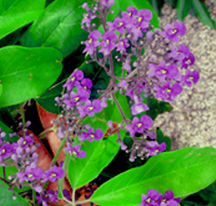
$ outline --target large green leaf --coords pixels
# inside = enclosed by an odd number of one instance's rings
[[[0,98],[0,107],[3,107],[19,103],[25,101],[38,95],[46,89],[57,79],[61,72],[62,68],[62,56],[60,52],[52,48],[26,48],[18,46],[8,46],[0,49],[0,79],[4,88],[4,89]]]
[[[192,5],[193,7],[195,12],[203,23],[204,24],[214,29],[216,29],[216,25],[214,20],[211,19],[213,18],[211,18],[207,8],[204,2],[202,2],[198,0],[194,0],[192,1]]]
[[[71,184],[73,188],[77,188],[83,186],[98,176],[103,169],[105,167],[110,163],[117,153],[119,149],[119,144],[116,143],[116,138],[109,138],[105,140],[94,141],[92,142],[84,141],[82,145],[82,150],[86,151],[87,154],[85,158],[82,158],[72,157],[69,163],[68,172],[69,179]],[[100,128],[101,129],[105,132],[107,127],[105,122],[104,121],[104,120],[89,118],[89,121],[84,122],[87,123],[91,123],[91,126],[96,129],[96,128]]]
[[[82,9],[82,4],[86,1],[82,0],[77,1],[65,0],[56,0],[50,4],[46,9],[44,13],[34,22],[28,30],[24,39],[22,43],[23,46],[33,47],[42,46],[49,47],[53,47],[61,51],[64,57],[68,55],[77,49],[81,42],[87,38],[87,33],[81,27],[81,20],[83,16],[84,9]]]
[[[190,8],[191,8],[192,0],[178,0],[177,5],[177,16],[180,21],[183,21],[185,17],[186,17],[189,12]]]
[[[8,185],[4,182],[0,180],[0,204],[4,206],[31,206],[31,204],[27,202],[27,200],[23,198],[15,192],[16,198],[14,201],[12,194],[13,196],[13,191],[8,191]]]
[[[69,179],[71,184],[73,188],[77,188],[82,186],[86,184],[98,176],[103,169],[110,163],[117,153],[120,147],[120,146],[117,142],[116,144],[117,136],[113,135],[106,139],[91,142],[84,141],[82,145],[82,150],[86,151],[87,155],[85,158],[72,157],[69,163],[68,172]],[[108,107],[104,109],[99,113],[96,113],[94,117],[88,117],[81,123],[85,124],[89,124],[95,129],[99,128],[105,133],[108,128],[107,123],[113,113],[114,106],[112,104],[108,104]]]
[[[0,39],[19,28],[23,26],[28,24],[36,19],[41,13],[42,12],[45,5],[45,0],[39,0],[35,1],[29,0],[1,0],[0,3]]]
[[[104,206],[125,206],[138,205],[141,201],[141,194],[146,194],[149,189],[155,189],[162,193],[163,193],[167,190],[172,190],[176,197],[183,197],[196,192],[206,187],[216,179],[216,149],[207,147],[208,148],[198,148],[192,147],[190,148],[185,148],[171,152],[165,152],[153,157],[143,166],[135,168],[121,174],[107,182],[97,189],[90,199],[91,201]]]
[[[1,96],[3,88],[1,81],[0,84],[0,96]]]

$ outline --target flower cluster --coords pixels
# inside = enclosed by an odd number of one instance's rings
[[[142,194],[142,202],[137,206],[153,206],[151,205],[158,206],[178,206],[179,201],[180,203],[180,198],[174,198],[174,195],[172,191],[170,190],[166,191],[164,195],[164,196],[156,190],[152,189],[151,189],[147,191],[147,196],[144,194]]]
[[[61,140],[66,138],[66,146],[64,149],[69,152],[73,155],[81,158],[86,156],[85,151],[81,150],[80,151],[81,145],[72,146],[74,142],[73,137],[78,136],[80,142],[87,140],[87,141],[100,140],[104,135],[102,130],[98,129],[94,130],[90,125],[81,124],[78,120],[88,116],[92,117],[95,113],[99,113],[103,108],[107,106],[106,99],[101,100],[97,99],[91,100],[89,99],[91,94],[92,82],[89,78],[84,78],[84,73],[80,70],[75,70],[63,86],[67,89],[61,98],[57,97],[55,98],[57,105],[63,108],[62,114],[59,120],[52,122],[58,125],[58,130],[57,135]]]
[[[186,26],[181,22],[177,22],[173,25],[167,24],[164,29],[154,29],[150,24],[152,17],[151,11],[144,9],[138,10],[134,7],[130,6],[112,21],[106,21],[107,15],[111,13],[110,8],[115,1],[109,1],[103,0],[98,2],[91,7],[85,3],[82,7],[88,12],[83,15],[82,28],[89,32],[88,39],[82,43],[86,46],[83,52],[88,52],[92,60],[95,61],[104,68],[107,73],[111,78],[110,84],[103,94],[105,98],[112,98],[114,93],[118,90],[123,94],[129,97],[131,105],[131,114],[135,116],[132,120],[127,120],[123,117],[124,121],[118,124],[117,132],[118,136],[118,141],[121,145],[122,150],[127,148],[122,141],[119,133],[119,129],[126,129],[129,133],[134,142],[131,149],[125,151],[131,152],[130,161],[134,161],[137,155],[142,158],[155,155],[165,150],[166,147],[165,142],[159,145],[155,140],[155,134],[150,131],[154,121],[144,113],[150,108],[143,102],[143,95],[146,97],[154,97],[160,100],[173,101],[183,90],[184,85],[190,87],[199,81],[199,72],[192,69],[196,59],[185,44],[177,45],[181,37],[186,34]],[[115,68],[118,62],[122,63],[122,69],[121,76],[115,76]],[[96,29],[96,25],[91,21],[98,17],[101,21],[100,31]],[[83,107],[80,113],[87,114]],[[113,54],[117,54],[113,60]],[[101,32],[103,27],[104,33]],[[109,69],[107,66],[109,61]]]
[[[28,133],[28,127],[30,124],[30,122],[27,122],[24,129],[22,128],[22,124],[20,124],[18,129],[16,133],[10,133],[9,136],[12,137],[16,135],[21,137],[16,142],[10,143],[3,138],[6,137],[6,133],[0,129],[0,143],[1,141],[0,152],[1,166],[5,167],[9,165],[10,161],[8,160],[12,159],[18,170],[17,175],[12,175],[8,177],[11,181],[11,190],[15,187],[21,188],[24,185],[28,185],[32,187],[41,197],[45,194],[42,187],[45,182],[49,181],[54,182],[59,179],[64,177],[64,171],[61,167],[55,166],[51,166],[48,170],[44,171],[37,166],[38,161],[38,157],[37,150],[40,145],[39,143],[35,143],[34,140],[33,135]],[[53,193],[58,193],[57,190]]]

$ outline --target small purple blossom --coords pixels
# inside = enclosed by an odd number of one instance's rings
[[[86,102],[84,106],[79,105],[81,106],[77,106],[78,109],[80,114],[80,117],[84,117],[85,115],[92,116],[90,117],[94,116],[94,113],[97,112],[97,113],[101,111],[102,110],[101,101],[97,99],[96,99],[91,102],[90,100],[86,101]]]
[[[199,80],[199,73],[195,70],[193,71],[187,70],[185,76],[182,76],[182,82],[183,86],[185,84],[189,87],[193,86],[192,85],[193,82],[194,84],[198,82]]]
[[[43,206],[47,206],[51,204],[49,203],[55,202],[58,198],[57,199],[58,193],[58,191],[54,191],[50,189],[46,191],[42,191],[44,192],[39,195],[41,196],[36,196],[36,197],[38,204],[42,204]]]
[[[146,146],[145,148],[148,152],[149,157],[150,156],[154,156],[158,154],[159,153],[163,152],[166,148],[166,144],[164,142],[159,145],[157,141],[150,141],[146,142]]]
[[[0,162],[1,162],[5,159],[9,158],[11,156],[12,152],[12,147],[10,143],[8,142],[7,142],[1,146],[0,149]]]
[[[22,183],[24,181],[30,181],[39,180],[43,178],[44,176],[44,174],[42,170],[38,167],[33,168],[29,166],[27,166],[25,172],[20,172],[16,173],[17,177],[19,178],[19,182]]]
[[[78,93],[73,92],[73,91],[70,93],[70,97],[68,97],[68,93],[67,95],[66,93],[64,97],[66,98],[62,101],[68,106],[68,108],[72,107],[76,105],[80,102],[84,102],[88,100],[89,98],[89,92],[88,92],[85,90],[81,91],[80,89],[78,92]]]
[[[134,115],[138,114],[147,110],[149,110],[149,107],[145,104],[141,102],[139,103],[134,104],[131,108],[132,114],[133,115]]]
[[[127,130],[130,132],[130,136],[132,137],[134,136],[136,132],[141,133],[145,132],[143,131],[149,129],[152,125],[153,124],[153,120],[147,115],[143,115],[142,117],[141,115],[140,121],[138,117],[134,117],[132,121],[132,124],[130,125],[126,125],[125,128]]]
[[[74,86],[78,86],[79,84],[80,83],[76,80],[82,80],[84,76],[83,72],[80,70],[75,70],[72,74],[70,78],[68,80],[63,86],[63,87],[67,87],[67,90],[70,91],[71,91]]]
[[[159,206],[159,202],[162,197],[162,196],[158,191],[153,189],[149,189],[147,193],[147,197],[145,194],[142,194],[141,199],[142,199],[142,203],[141,203],[137,206]]]
[[[171,86],[170,87],[170,82],[168,81],[166,82],[165,82],[163,86],[159,85],[155,85],[154,88],[155,92],[156,90],[155,98],[161,98],[162,101],[167,100],[172,101],[182,92],[182,88],[180,84],[178,83],[176,83]]]
[[[131,45],[129,44],[127,39],[122,38],[117,42],[116,47],[116,51],[124,51],[125,53],[126,49]]]
[[[114,0],[102,0],[101,3],[104,9],[105,8],[111,9],[109,8],[114,4]]]
[[[160,32],[161,34],[162,35],[166,37],[166,38],[171,40],[175,42],[179,42],[179,38],[178,35],[183,36],[186,34],[186,28],[183,22],[175,22],[174,27],[172,27],[172,25],[168,23],[165,27],[165,31],[164,32]]]
[[[63,149],[65,150],[69,152],[71,152],[69,153],[77,157],[81,158],[86,157],[86,152],[84,150],[80,150],[81,146],[82,145],[77,145],[73,147],[72,147],[70,143],[65,144],[68,145]]]
[[[104,41],[101,42],[101,49],[98,51],[104,54],[106,56],[110,54],[112,50],[116,47],[115,43],[112,42],[115,41],[117,38],[116,34],[112,31],[107,31],[109,32],[105,32],[102,37],[103,37]]]
[[[102,130],[100,129],[96,129],[94,133],[94,131],[93,128],[89,128],[87,132],[82,132],[80,136],[79,134],[79,139],[80,141],[89,140],[87,141],[91,142],[94,140],[92,139],[97,140],[98,140],[102,139],[103,135],[104,135]]]
[[[143,193],[141,197],[142,201],[138,206],[178,206],[179,201],[180,203],[180,198],[174,198],[174,195],[172,191],[170,190],[166,191],[164,196],[156,190],[154,189],[149,189],[147,193],[147,196],[144,194]]]
[[[156,76],[159,80],[159,81],[164,82],[166,78],[179,80],[180,78],[179,71],[176,65],[175,64],[171,64],[167,66],[166,67],[166,63],[164,60],[160,62],[159,65],[151,64],[149,64],[150,73],[149,73],[148,77],[152,77]]]
[[[44,173],[44,178],[43,180],[44,182],[49,181],[54,182],[64,177],[64,173],[65,173],[62,167],[53,166],[51,167],[46,171]]]
[[[101,44],[99,43],[101,42],[97,41],[100,37],[100,32],[97,30],[95,30],[91,32],[88,37],[88,38],[89,39],[84,42],[86,47],[85,48],[83,51],[83,53],[88,52],[89,52],[90,55],[94,55],[93,54],[96,50],[96,48]]]

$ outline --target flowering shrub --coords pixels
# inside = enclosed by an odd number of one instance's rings
[[[186,87],[191,87],[199,81],[199,73],[194,68],[195,58],[186,45],[179,43],[180,38],[186,34],[186,28],[183,22],[177,22],[173,25],[167,24],[164,29],[157,28],[157,17],[146,1],[140,6],[135,0],[119,7],[115,5],[113,0],[96,1],[92,5],[75,3],[68,0],[63,1],[57,0],[52,3],[41,13],[44,6],[44,1],[40,0],[23,11],[22,0],[15,5],[10,5],[13,9],[18,8],[21,16],[17,24],[10,22],[6,32],[0,32],[1,38],[17,29],[17,25],[23,26],[22,15],[27,18],[29,9],[36,8],[31,17],[33,22],[19,41],[21,45],[7,46],[0,49],[0,62],[2,66],[0,73],[0,78],[2,82],[0,101],[0,106],[9,109],[11,105],[17,104],[34,97],[38,103],[38,111],[44,130],[40,136],[45,135],[52,151],[53,158],[42,143],[29,129],[32,122],[26,121],[22,103],[19,107],[22,118],[22,122],[12,130],[0,121],[0,163],[2,170],[0,191],[4,193],[7,198],[7,205],[83,205],[89,202],[101,205],[140,205],[177,206],[180,201],[179,197],[183,197],[200,190],[215,180],[214,164],[216,160],[215,149],[211,148],[184,148],[176,151],[170,152],[165,138],[160,139],[158,134],[153,127],[154,119],[160,112],[151,116],[152,106],[149,102],[150,99],[166,105],[165,111],[170,109],[168,102],[177,98]],[[102,172],[117,155],[120,149],[126,152],[131,165],[140,159],[142,166],[130,169],[115,176],[100,186],[94,186],[94,181],[101,179]],[[82,50],[80,55],[83,59],[82,64],[76,66],[72,73],[65,78],[62,60],[72,53],[72,57],[77,51],[80,41]],[[90,191],[88,195],[81,196],[82,189]],[[11,10],[6,11],[6,17],[13,14]],[[58,114],[50,114],[45,110],[52,110]],[[59,23],[56,29],[56,18]],[[19,80],[14,82],[14,76]],[[60,34],[62,39],[56,38]],[[131,144],[125,140],[130,139]],[[61,12],[56,14],[61,7]],[[78,18],[83,15],[82,20]],[[48,88],[50,89],[41,95]],[[46,119],[47,114],[50,118]]]

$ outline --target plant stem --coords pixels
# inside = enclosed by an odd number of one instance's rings
[[[73,205],[76,206],[75,199],[75,195],[76,189],[73,189],[72,193],[72,197]]]
[[[35,206],[36,198],[35,199],[36,194],[35,190],[32,190],[32,194],[33,206]]]
[[[115,96],[115,94],[112,94],[112,97],[116,104],[126,124],[127,122],[128,124],[128,121],[119,103]]]
[[[24,109],[22,103],[20,105],[20,111],[22,119],[22,127],[24,130],[25,126],[25,116]]]
[[[85,199],[87,200],[80,201],[74,202],[77,204],[75,205],[80,204],[91,202],[89,199]]]

